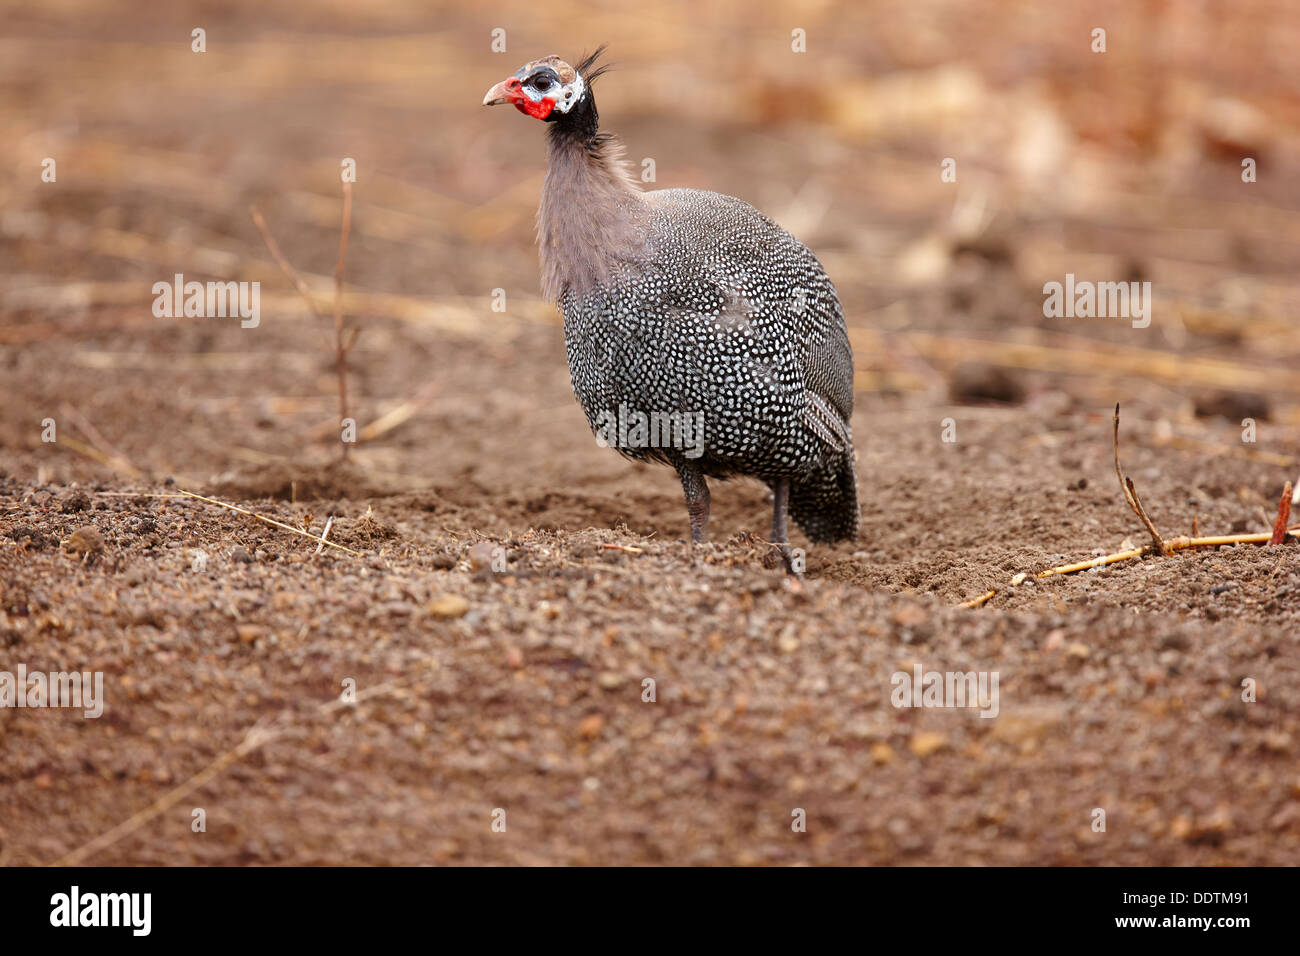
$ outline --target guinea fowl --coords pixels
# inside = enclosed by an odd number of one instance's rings
[[[853,400],[852,354],[836,290],[808,247],[740,199],[691,188],[642,191],[628,173],[618,141],[601,131],[591,85],[606,67],[592,68],[600,51],[574,67],[553,55],[531,62],[487,92],[483,105],[511,104],[525,114],[549,123],[548,166],[537,220],[543,291],[562,311],[567,355],[574,392],[594,431],[607,431],[612,419],[634,422],[633,439],[608,442],[632,459],[664,461],[676,468],[684,490],[693,542],[705,540],[710,498],[706,479],[750,475],[768,484],[774,498],[772,537],[789,559],[786,511],[813,542],[828,543],[855,537],[859,523],[854,450],[849,424]],[[695,420],[703,424],[703,442],[664,441],[665,423]],[[634,423],[659,422],[658,440],[647,440]]]

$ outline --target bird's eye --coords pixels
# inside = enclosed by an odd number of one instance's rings
[[[533,82],[534,88],[541,92],[547,91],[552,86],[552,82],[547,76],[538,76]]]

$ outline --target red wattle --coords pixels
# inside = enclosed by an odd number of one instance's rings
[[[519,100],[514,101],[514,105],[522,112],[538,119],[546,119],[552,111],[556,105],[556,101],[548,97],[536,102],[522,96]]]

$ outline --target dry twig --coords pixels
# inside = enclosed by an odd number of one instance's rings
[[[273,258],[301,296],[315,317],[323,320],[323,316],[317,307],[309,289],[297,272],[284,256],[270,231],[257,207],[253,204],[250,208],[251,216]]]
[[[1048,344],[965,338],[940,333],[908,332],[899,333],[922,358],[943,365],[975,360],[1002,367],[1112,378],[1130,377],[1180,386],[1197,385],[1220,388],[1274,391],[1290,395],[1300,393],[1300,380],[1293,368],[1253,366],[1150,349],[1133,348],[1040,335]],[[864,354],[879,354],[885,333],[856,327],[849,332],[855,351],[860,347]]]
[[[1115,468],[1125,498],[1130,507],[1143,523],[1151,536],[1155,550],[1162,554],[1169,553],[1166,545],[1142,504],[1131,478],[1124,474],[1121,466],[1119,454],[1119,423],[1120,404],[1116,403],[1113,422],[1113,444]]]
[[[321,540],[312,556],[320,554],[327,543],[328,535],[332,527],[333,519],[332,514],[327,517],[327,522],[322,532]]]
[[[1272,534],[1268,542],[1269,545],[1284,545],[1286,537],[1292,502],[1292,483],[1287,482],[1279,502],[1278,513],[1274,525]]]
[[[356,343],[360,333],[359,326],[346,331],[343,316],[343,279],[346,261],[352,211],[352,183],[344,181],[343,186],[343,207],[338,254],[334,275],[335,290],[333,308],[334,339],[332,345],[334,350],[338,388],[340,430],[348,416],[347,375],[347,356]],[[250,211],[255,224],[272,256],[307,304],[314,317],[323,320],[323,315],[317,307],[305,282],[283,254],[256,206],[251,206]],[[341,441],[341,458],[347,459],[351,442]]]
[[[354,327],[349,341],[345,343],[342,304],[344,271],[346,259],[352,208],[352,191],[350,182],[344,181],[342,185],[344,202],[343,207],[338,256],[335,271],[334,323],[335,335],[336,365],[338,379],[340,427],[347,416],[347,355],[356,342],[360,329]],[[342,456],[345,460],[348,456],[350,442],[342,441]]]
[[[980,607],[993,598],[997,594],[996,590],[990,590],[984,594],[961,603],[956,607],[964,609],[972,609]]]
[[[202,770],[148,806],[99,836],[54,862],[52,866],[77,866],[96,853],[121,839],[174,806],[187,796],[205,785],[232,764],[281,734],[283,730],[274,730],[259,722],[250,729],[239,745],[223,753]]]
[[[1288,481],[1279,502],[1278,515],[1272,532],[1204,537],[1197,537],[1198,516],[1192,518],[1193,535],[1163,540],[1141,502],[1132,479],[1124,474],[1120,460],[1118,443],[1120,406],[1117,402],[1113,422],[1113,439],[1115,468],[1125,500],[1146,527],[1152,538],[1153,545],[1127,549],[1087,560],[1050,568],[1033,575],[1038,579],[1075,573],[1141,557],[1153,552],[1165,555],[1181,550],[1242,544],[1284,544],[1288,536],[1300,540],[1300,525],[1288,527],[1292,502],[1300,501],[1300,493],[1293,494],[1293,485]],[[996,594],[994,590],[956,606],[962,608],[980,607]],[[1010,583],[1014,587],[1024,582],[1030,574],[1023,572],[1014,576]]]
[[[99,431],[80,411],[70,404],[65,402],[60,405],[60,414],[71,421],[89,440],[94,447],[94,452],[81,443],[64,437],[63,441],[75,450],[92,458],[130,477],[140,477],[142,473],[129,459],[105,438]]]
[[[1181,536],[1165,541],[1165,553],[1202,547],[1214,547],[1241,544],[1267,544],[1271,539],[1273,534],[1266,532],[1206,537],[1191,537]],[[1056,575],[1069,574],[1140,557],[1150,552],[1150,547],[1129,549],[1084,561],[1052,568],[1038,573],[1034,576],[1040,579]],[[1285,531],[1287,535],[1300,539],[1300,524]]]
[[[283,718],[274,723],[259,721],[253,725],[238,745],[224,752],[197,773],[148,806],[134,814],[126,820],[54,862],[52,866],[75,866],[128,835],[176,805],[186,797],[204,786],[238,760],[295,729],[287,719]],[[373,697],[399,694],[410,689],[406,685],[387,683],[358,693],[355,702],[349,703],[339,699],[324,702],[316,708],[316,715],[325,715],[344,707],[353,707]]]
[[[256,513],[216,499],[179,489],[181,495],[203,501],[233,511],[240,513],[276,527],[299,535],[328,546],[355,556],[361,556],[358,552],[309,533],[285,523],[260,515]]]

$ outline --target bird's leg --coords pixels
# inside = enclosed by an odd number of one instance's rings
[[[787,513],[789,494],[789,478],[782,478],[776,480],[772,486],[774,506],[771,539],[775,544],[788,544],[787,521]]]
[[[789,477],[777,479],[772,485],[773,499],[773,516],[771,540],[780,552],[782,560],[788,573],[798,576],[793,563],[793,556],[788,540],[787,518],[790,484]]]
[[[710,504],[709,492],[705,478],[699,470],[687,464],[680,464],[677,469],[683,487],[690,524],[691,542],[704,542],[706,535]]]

